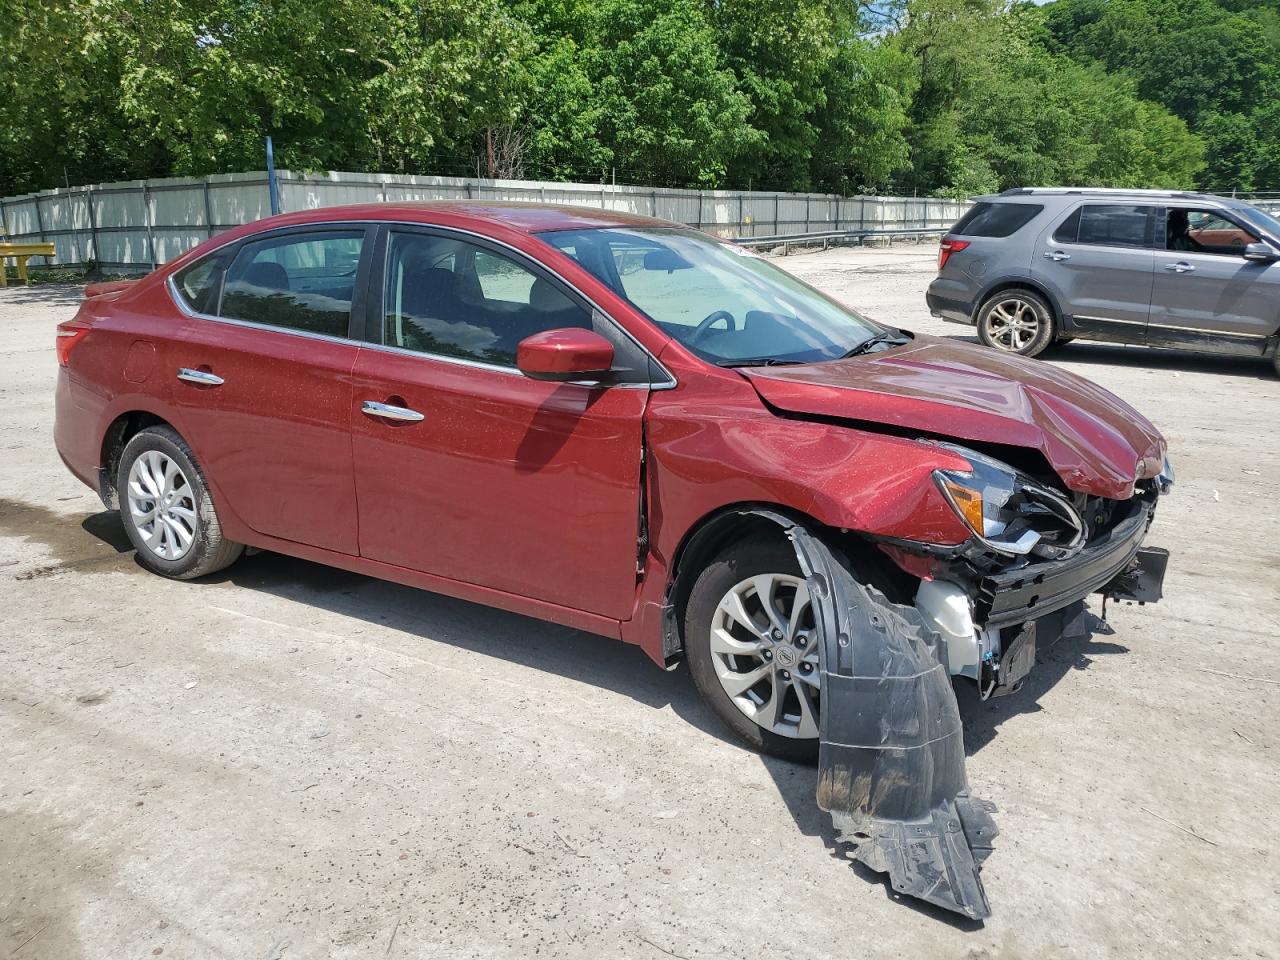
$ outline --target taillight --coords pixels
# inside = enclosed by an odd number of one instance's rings
[[[940,273],[953,253],[964,250],[970,245],[969,241],[953,239],[953,238],[944,237],[940,243],[938,263],[938,269]]]
[[[67,366],[72,348],[90,331],[91,327],[87,322],[73,319],[59,324],[56,330],[56,352],[58,361],[61,366]]]

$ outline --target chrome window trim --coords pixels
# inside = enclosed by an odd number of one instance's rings
[[[269,238],[272,234],[317,229],[340,229],[343,225],[385,226],[390,229],[398,226],[443,231],[481,239],[513,252],[523,259],[533,261],[580,297],[634,344],[668,379],[664,382],[620,384],[602,384],[598,382],[572,381],[574,385],[593,384],[610,388],[641,388],[656,391],[676,389],[680,382],[663,364],[620,323],[554,268],[537,261],[519,249],[503,241],[472,230],[417,221],[362,219],[357,220],[319,221],[289,226],[231,239],[210,248],[203,256],[211,256],[229,246]],[[517,368],[420,351],[348,337],[340,337],[230,318],[209,315],[193,310],[177,288],[174,278],[178,271],[170,271],[165,284],[170,297],[183,315],[189,318],[228,324],[329,342],[351,344],[358,347],[433,359],[452,364],[525,377]]]

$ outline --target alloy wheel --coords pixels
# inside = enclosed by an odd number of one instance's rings
[[[987,331],[991,341],[1006,350],[1020,353],[1036,340],[1041,330],[1041,320],[1034,306],[1027,301],[1017,297],[1010,297],[995,304],[988,313],[986,321]]]
[[[778,735],[796,739],[817,739],[820,698],[819,640],[806,581],[796,576],[765,573],[740,582],[728,591],[717,606],[711,624],[710,648],[715,671],[722,688],[739,710],[760,727]]]
[[[127,496],[130,515],[144,547],[157,557],[167,561],[178,561],[187,554],[195,541],[199,523],[194,490],[178,464],[164,453],[156,450],[146,450],[137,457],[129,471]]]

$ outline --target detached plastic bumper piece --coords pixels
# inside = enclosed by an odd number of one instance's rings
[[[817,803],[831,815],[841,841],[853,844],[852,856],[876,871],[888,873],[894,890],[977,920],[991,915],[979,871],[997,833],[991,804],[970,797],[958,707],[947,669],[945,641],[926,626],[915,608],[894,604],[877,591],[861,585],[823,542],[787,520],[786,526],[808,581],[821,637],[822,700]]]

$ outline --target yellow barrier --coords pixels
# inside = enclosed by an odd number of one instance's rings
[[[12,257],[15,261],[19,280],[24,284],[29,282],[27,268],[28,257],[39,256],[52,257],[56,251],[53,243],[6,243],[0,242],[0,287],[7,286],[7,279],[4,267],[6,259]]]

